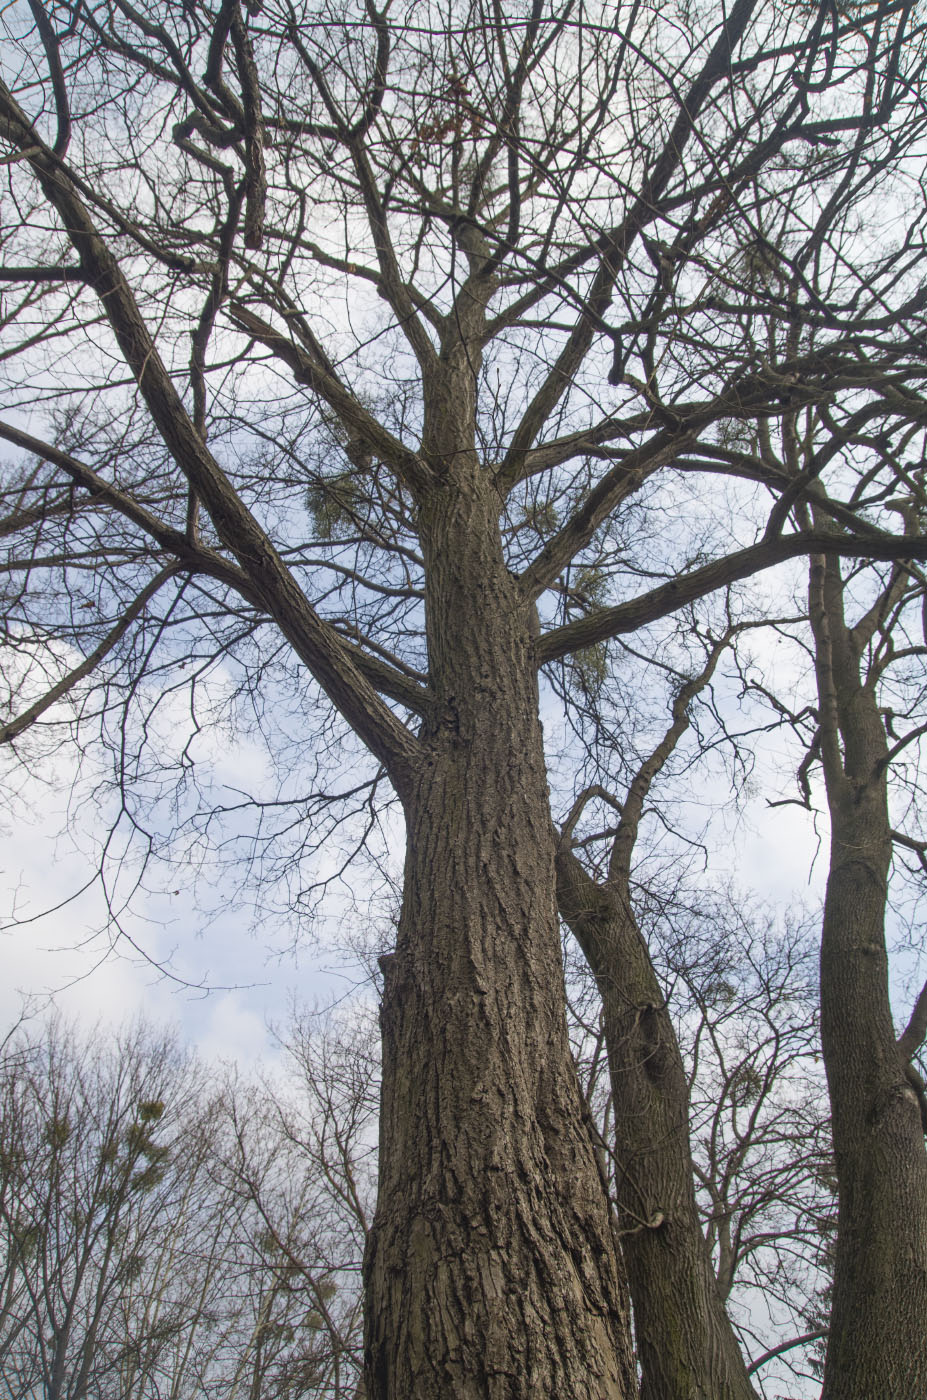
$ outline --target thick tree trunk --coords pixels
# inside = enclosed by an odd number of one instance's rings
[[[405,803],[408,834],[404,897],[396,951],[385,962],[384,1059],[379,1200],[365,1264],[367,1392],[371,1400],[518,1400],[552,1395],[579,1400],[627,1400],[636,1393],[626,1302],[607,1208],[569,1054],[555,900],[554,835],[549,812],[528,607],[504,565],[497,526],[498,500],[479,470],[457,462],[454,485],[423,504],[419,526],[427,563],[427,620],[437,719],[422,737],[427,754]]]
[[[832,1307],[822,1400],[918,1400],[927,1394],[927,1160],[918,1099],[908,1080],[906,1060],[896,1040],[890,1003],[884,922],[892,844],[886,790],[887,745],[874,687],[860,682],[860,648],[845,623],[839,565],[818,560],[812,568],[812,620],[815,631],[824,766],[832,828],[830,872],[826,891],[821,950],[822,1047],[830,1094],[839,1206]]]
[[[827,887],[821,951],[822,1046],[830,1093],[839,1206],[832,1307],[822,1400],[860,1400],[871,1395],[883,1400],[906,1400],[927,1395],[927,1157],[917,1098],[907,1079],[903,1057],[897,1050],[888,993],[888,971],[884,937],[884,917],[889,847],[883,813],[867,813],[863,810],[832,811],[831,868]]]
[[[617,1202],[622,1243],[634,1312],[635,1335],[641,1372],[641,1400],[755,1400],[743,1357],[721,1299],[703,1235],[695,1198],[688,1132],[688,1087],[678,1043],[650,957],[631,909],[627,892],[596,884],[564,844],[557,855],[558,896],[561,912],[580,944],[597,981],[602,1000],[605,1037],[614,1106]]]

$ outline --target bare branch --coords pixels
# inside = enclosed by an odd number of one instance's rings
[[[593,784],[582,791],[575,800],[561,828],[560,835],[561,841],[569,842],[578,820],[588,802],[596,798],[604,801],[620,814],[622,813],[622,805],[610,792],[599,784]]]
[[[924,1043],[927,1033],[927,983],[926,981],[917,998],[907,1025],[897,1042],[898,1049],[904,1061],[910,1061]]]
[[[235,4],[232,9],[230,27],[242,90],[246,149],[246,207],[244,236],[245,248],[258,251],[263,245],[263,238],[267,184],[264,156],[265,131],[261,105],[259,79],[250,42],[239,5]]]
[[[363,408],[354,396],[338,379],[320,346],[313,355],[277,331],[248,308],[236,301],[229,306],[229,315],[238,328],[269,349],[289,367],[296,382],[307,385],[334,409],[349,432],[396,471],[399,477],[415,489],[424,489],[434,478],[425,460],[408,449]]]
[[[578,371],[592,345],[602,314],[610,303],[615,280],[630,246],[644,228],[658,213],[660,199],[680,161],[699,114],[715,82],[726,73],[734,46],[743,36],[759,0],[738,0],[722,22],[722,31],[700,73],[681,102],[681,108],[669,138],[656,161],[651,174],[623,222],[604,237],[601,259],[582,313],[555,362],[525,412],[513,436],[501,473],[507,482],[521,475],[523,458]]]
[[[48,62],[57,113],[57,133],[52,149],[57,156],[64,156],[70,143],[71,131],[71,117],[58,40],[53,27],[45,11],[41,0],[29,0],[29,6],[38,29]]]
[[[78,685],[80,681],[89,676],[114,648],[144,611],[148,604],[166,582],[181,572],[178,564],[172,564],[160,571],[125,609],[114,626],[80,664],[72,669],[43,695],[15,718],[0,726],[0,744],[12,742],[28,729],[49,709]]]
[[[747,1375],[752,1375],[770,1361],[792,1349],[826,1337],[829,1329],[823,1328],[810,1331],[788,1340],[764,1352],[748,1365]]]
[[[417,746],[410,733],[385,705],[348,656],[336,632],[315,613],[266,534],[236,492],[194,428],[163,365],[119,264],[97,231],[85,207],[55,157],[45,148],[28,159],[50,203],[55,207],[88,275],[165,445],[210,514],[221,539],[232,550],[251,583],[293,647],[332,700],[388,770],[395,785],[402,787],[409,780]],[[34,145],[34,131],[5,86],[0,82],[0,122],[21,150]]]
[[[908,558],[927,559],[927,536],[916,540],[886,537],[877,540],[871,537],[858,540],[810,531],[803,531],[793,535],[759,543],[677,577],[638,598],[589,615],[546,633],[536,644],[540,665],[616,635],[630,632],[677,611],[682,607],[723,587],[793,558],[818,553],[837,556],[889,560]]]

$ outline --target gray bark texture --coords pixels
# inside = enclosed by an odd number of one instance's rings
[[[561,912],[580,944],[594,974],[602,1000],[605,1038],[614,1108],[617,1200],[622,1244],[634,1312],[635,1337],[641,1372],[640,1400],[755,1400],[743,1357],[721,1299],[703,1235],[695,1198],[688,1132],[688,1087],[676,1035],[644,940],[632,912],[627,890],[595,882],[563,843],[558,853],[558,896]]]
[[[380,1196],[365,1263],[367,1391],[372,1400],[506,1400],[557,1395],[596,1400],[629,1400],[636,1392],[626,1300],[607,1202],[587,1128],[567,1040],[555,891],[554,844],[537,701],[532,609],[504,564],[498,528],[498,497],[473,457],[458,457],[445,488],[429,491],[419,511],[428,582],[426,608],[435,709],[422,734],[423,752],[405,801],[408,836],[404,895],[396,951],[385,960]]]
[[[811,614],[816,644],[822,755],[832,827],[831,852],[821,942],[821,1014],[822,1046],[830,1093],[839,1205],[832,1307],[822,1400],[919,1400],[927,1394],[927,1156],[918,1098],[908,1078],[908,1057],[896,1038],[891,1011],[885,933],[887,882],[892,849],[886,782],[887,743],[873,683],[860,680],[864,637],[846,625],[839,562],[817,558],[811,569]]]

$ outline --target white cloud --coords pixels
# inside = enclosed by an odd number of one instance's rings
[[[0,853],[0,967],[0,1034],[18,1018],[24,1003],[41,1012],[50,1002],[83,1024],[118,1024],[134,1016],[180,1024],[183,1034],[204,1053],[246,1062],[265,1053],[272,1042],[265,1027],[269,1019],[282,1019],[290,996],[305,1000],[324,995],[326,978],[313,958],[269,957],[266,941],[251,931],[253,910],[216,890],[206,892],[215,908],[209,917],[198,906],[196,873],[172,875],[170,889],[139,890],[120,918],[123,933],[112,929],[100,883],[94,880],[90,854],[99,839],[92,805],[69,819],[64,795],[76,772],[76,760],[63,748],[45,767],[46,785],[39,776],[19,778],[15,817],[6,820]],[[283,920],[267,921],[266,940],[282,947],[294,941]]]

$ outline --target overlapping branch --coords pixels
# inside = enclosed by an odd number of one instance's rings
[[[232,552],[262,603],[332,701],[386,767],[398,789],[409,780],[417,744],[404,724],[389,710],[357,668],[334,629],[316,614],[265,532],[235,490],[194,427],[159,356],[136,301],[114,255],[100,235],[60,161],[36,137],[35,131],[4,84],[0,84],[0,133],[22,151],[37,149],[27,158],[50,204],[55,208],[93,288],[165,446],[208,511],[222,543]]]

